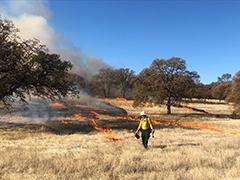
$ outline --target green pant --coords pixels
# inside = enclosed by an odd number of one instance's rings
[[[142,128],[141,132],[141,136],[143,145],[147,150],[148,145],[148,141],[150,137],[151,131],[151,129],[143,130]]]

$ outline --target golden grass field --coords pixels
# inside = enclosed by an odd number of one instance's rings
[[[0,175],[1,179],[88,179],[127,179],[131,180],[138,179],[195,179],[240,179],[240,120],[228,118],[232,111],[230,105],[222,104],[186,104],[189,106],[205,110],[212,114],[204,114],[197,112],[193,112],[188,109],[182,108],[173,108],[173,115],[165,115],[166,110],[165,106],[157,107],[132,108],[132,101],[105,100],[115,105],[122,107],[127,110],[130,115],[136,115],[143,109],[156,118],[167,121],[188,122],[195,124],[203,124],[224,130],[224,132],[218,132],[205,129],[195,129],[164,125],[159,125],[155,126],[155,137],[149,140],[149,149],[145,150],[142,146],[140,140],[135,139],[133,133],[137,126],[137,122],[116,121],[109,116],[100,116],[101,121],[104,125],[112,128],[114,137],[122,138],[124,141],[112,141],[104,138],[104,133],[95,130],[87,131],[82,130],[68,131],[63,130],[57,133],[48,129],[48,126],[42,125],[31,125],[11,127],[0,126]],[[13,118],[10,122],[14,122]]]

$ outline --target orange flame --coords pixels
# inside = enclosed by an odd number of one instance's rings
[[[85,118],[79,113],[75,113],[71,118],[74,120],[79,121],[83,120]]]
[[[186,122],[184,123],[174,122],[162,121],[156,120],[152,120],[153,124],[160,125],[170,125],[183,127],[195,129],[206,129],[212,131],[224,133],[224,131],[222,129],[214,127],[208,126],[209,125],[194,124]]]
[[[139,117],[129,116],[117,116],[119,117],[115,117],[112,119],[121,120],[134,121],[138,121],[141,119]]]
[[[88,108],[90,106],[80,104],[76,104],[75,107],[82,108]]]
[[[104,137],[107,139],[114,141],[123,141],[123,138],[116,138],[110,135],[105,135]]]
[[[98,125],[95,119],[93,119],[90,121],[92,126],[97,130],[103,132],[109,133],[112,132],[112,129],[105,127],[101,127],[103,126]]]
[[[59,108],[65,108],[65,105],[63,103],[55,102],[51,102],[48,104],[50,107]]]
[[[96,113],[98,112],[92,111],[90,112],[94,115],[95,119],[99,119],[100,114]]]
[[[226,133],[234,135],[240,135],[240,133],[229,131],[220,128],[209,126],[210,125],[200,124],[194,124],[189,122],[185,122],[179,123],[181,122],[162,121],[157,119],[153,119],[153,117],[151,120],[153,124],[158,125],[170,125],[182,127],[194,129],[203,129],[216,132],[222,133]],[[135,121],[139,121],[139,117],[129,116],[125,116],[127,117],[118,117],[115,119],[122,120]]]
[[[120,101],[127,101],[127,99],[121,97],[117,97],[116,99],[115,97],[115,100]]]
[[[228,131],[220,128],[214,127],[208,126],[210,125],[200,124],[195,124],[188,122],[176,122],[166,121],[162,121],[158,119],[150,118],[152,119],[152,123],[156,125],[169,125],[182,127],[194,129],[205,129],[211,131],[222,133],[228,133],[234,135],[239,135],[239,133],[233,132]],[[116,141],[121,141],[125,139],[126,138],[116,138],[113,136],[113,132],[111,128],[104,127],[98,124],[96,120],[100,119],[100,114],[96,112],[94,111],[95,110],[91,111],[91,116],[89,116],[93,119],[90,119],[89,123],[92,127],[98,131],[103,133],[103,137],[109,140]],[[139,117],[131,116],[119,116],[117,117],[112,117],[113,119],[118,120],[135,121],[139,121],[140,119]],[[70,118],[77,121],[86,120],[80,113],[76,113]],[[203,110],[190,107],[186,106],[179,105],[178,107],[183,108],[185,108],[189,110],[196,111],[208,114],[209,113]],[[49,106],[56,108],[65,108],[64,104],[57,102],[52,102],[48,104],[50,105]],[[81,105],[80,105],[76,105],[76,107],[85,107]],[[100,112],[104,112],[107,110],[103,110]],[[63,123],[69,123],[67,122],[63,121],[65,122]]]
[[[123,141],[123,139],[121,138],[115,138],[112,134],[112,129],[98,125],[95,119],[92,119],[90,122],[93,127],[97,130],[104,133],[104,136],[103,137],[109,140],[116,141]]]

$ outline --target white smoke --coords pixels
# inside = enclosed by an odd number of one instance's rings
[[[15,25],[19,30],[19,34],[21,38],[26,39],[32,39],[36,38],[43,44],[47,46],[51,52],[60,54],[63,59],[71,61],[74,65],[73,71],[79,74],[88,80],[102,68],[107,67],[107,65],[100,59],[93,57],[89,57],[83,54],[79,48],[75,46],[64,37],[58,33],[55,29],[52,28],[49,22],[52,14],[48,7],[48,1],[44,0],[10,0],[6,1],[0,2],[0,15],[8,19],[12,20]]]
[[[11,18],[15,25],[20,31],[19,33],[22,38],[25,39],[31,39],[35,38],[40,40],[42,44],[45,44],[50,50],[54,49],[57,42],[57,37],[55,36],[55,32],[48,24],[47,19],[43,18],[45,17],[34,15],[24,14],[22,15],[17,17],[13,17]]]
[[[52,14],[48,7],[48,2],[43,0],[0,0],[0,16],[7,19],[11,20],[19,30],[19,36],[24,39],[38,39],[43,44],[47,46],[52,53],[56,53],[61,55],[62,59],[70,61],[74,64],[73,72],[77,73],[83,77],[87,80],[90,80],[92,76],[96,74],[101,68],[109,67],[100,59],[94,57],[90,57],[81,52],[80,48],[75,46],[56,30],[51,26],[49,22]],[[63,117],[67,115],[69,109],[73,109],[75,107],[71,107],[67,110],[59,110],[49,107],[47,101],[37,99],[33,99],[24,107],[21,105],[23,104],[17,105],[17,109],[12,115],[12,117],[17,117],[13,119],[17,119],[22,116],[21,122],[26,123],[41,123],[56,119],[59,117]],[[91,107],[96,106],[100,108],[104,108],[108,110],[119,110],[108,105],[102,101],[95,98],[91,97],[87,94],[81,90],[80,99],[77,100],[77,103],[81,104],[85,104]]]
[[[16,17],[20,16],[24,14],[30,14],[44,17],[46,19],[50,19],[51,15],[51,11],[48,8],[48,1],[46,0],[1,0],[0,3],[0,11],[2,14],[3,15],[10,15]]]
[[[102,68],[104,68],[109,67],[109,66],[105,64],[102,60],[94,57],[90,57],[85,55],[81,52],[80,48],[75,47],[71,45],[69,45],[62,48],[55,49],[55,53],[56,52],[61,55],[63,59],[70,60],[74,65],[73,72],[78,74],[85,78],[86,81],[90,80],[93,75],[97,74],[98,71]]]

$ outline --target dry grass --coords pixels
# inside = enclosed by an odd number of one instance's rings
[[[116,106],[118,106],[122,107],[127,110],[129,114],[131,114],[138,115],[140,111],[145,110],[143,111],[149,112],[147,113],[151,115],[160,114],[166,114],[167,110],[167,109],[165,105],[154,106],[151,104],[146,105],[148,106],[142,107],[132,107],[133,101],[120,101],[116,99],[106,99],[106,101]],[[204,110],[210,113],[217,114],[231,114],[233,110],[233,108],[231,105],[222,103],[223,104],[205,103],[182,103],[182,105]],[[175,114],[195,113],[198,113],[185,108],[172,107],[172,113]]]
[[[100,132],[93,131],[89,133],[76,133],[68,135],[58,135],[47,131],[44,127],[34,128],[29,128],[28,126],[21,128],[12,128],[0,129],[0,175],[1,179],[132,179],[218,179],[240,179],[240,136],[213,132],[206,130],[200,130],[186,129],[178,127],[159,127],[156,131],[155,138],[151,138],[149,150],[145,150],[142,146],[139,140],[133,138],[133,134],[131,129],[125,130],[113,130],[116,136],[124,138],[124,141],[119,142],[115,142],[104,139]],[[223,118],[216,118],[209,121],[207,117],[203,117],[200,122],[233,131],[237,131],[240,126],[240,121]],[[131,108],[131,102],[122,102],[122,107],[126,107],[132,114],[137,113],[142,109],[135,109]],[[223,108],[228,105],[211,108],[211,105],[204,106],[195,104],[195,106],[202,107],[210,111]],[[148,107],[149,113],[156,114],[160,108],[156,107],[152,108]],[[193,121],[196,123],[196,117],[191,117]],[[180,118],[184,122],[184,116]],[[229,114],[225,109],[224,113]]]

